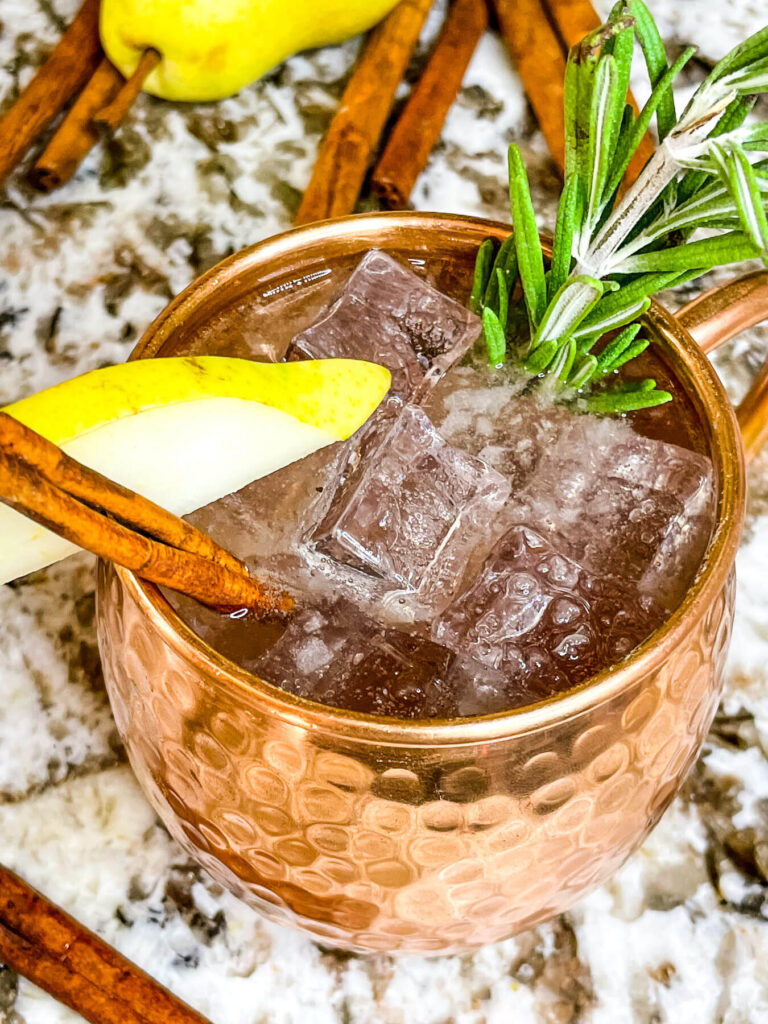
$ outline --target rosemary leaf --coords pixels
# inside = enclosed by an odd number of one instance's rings
[[[509,298],[506,280],[503,270],[500,268],[495,269],[495,275],[497,283],[498,305],[497,316],[502,327],[506,332],[509,304]]]
[[[610,372],[614,362],[628,349],[641,329],[641,324],[633,323],[622,331],[605,347],[596,360],[596,375],[604,375]]]
[[[768,222],[763,205],[764,200],[753,168],[741,147],[733,143],[728,146],[712,143],[713,156],[719,166],[721,177],[729,187],[733,199],[744,231],[756,249],[762,252],[764,259],[768,253]]]
[[[514,236],[511,232],[499,249],[494,261],[483,300],[483,304],[489,306],[498,312],[498,302],[499,296],[497,271],[502,270],[508,295],[512,292],[517,278],[517,260]]]
[[[582,173],[581,162],[581,143],[583,143],[579,128],[580,99],[579,94],[581,84],[579,66],[573,61],[569,60],[566,65],[564,84],[565,155],[565,176],[566,180],[575,176],[581,178]]]
[[[645,59],[650,81],[653,88],[657,88],[668,69],[668,63],[664,46],[654,20],[645,4],[640,0],[630,0],[629,9],[635,21],[636,31]],[[660,140],[664,139],[675,125],[676,117],[673,93],[668,92],[661,98],[656,114],[658,135]]]
[[[665,286],[668,289],[674,289],[684,284],[701,276],[703,271],[699,268],[692,269],[688,268],[673,277],[671,281]]]
[[[635,358],[648,348],[650,342],[646,339],[639,339],[628,346],[622,354],[616,358],[608,368],[602,371],[602,375],[606,375],[615,371],[628,362]]]
[[[518,146],[510,145],[509,153],[510,200],[518,267],[532,331],[534,333],[544,314],[546,307],[546,287],[543,258],[525,167]]]
[[[628,310],[638,308],[648,296],[669,286],[676,275],[675,271],[650,275],[645,275],[621,286],[619,290],[604,296],[595,308],[586,318],[581,326],[591,331],[600,328],[605,331],[627,322],[617,323],[614,318],[618,314],[623,314]]]
[[[595,374],[597,368],[598,362],[597,358],[593,355],[586,355],[578,364],[567,383],[568,387],[573,390],[577,390],[581,388],[590,381]]]
[[[760,255],[760,251],[743,232],[735,231],[653,252],[636,254],[625,259],[620,268],[620,272],[627,273],[658,271],[671,271],[682,272],[692,268],[709,269],[716,266],[747,260]]]
[[[768,56],[768,25],[738,45],[717,63],[705,81],[704,86],[718,81],[726,75],[740,70],[750,64]]]
[[[580,225],[581,215],[581,183],[578,174],[572,173],[567,179],[559,202],[552,257],[547,285],[549,302],[566,281],[571,268],[574,238]]]
[[[476,257],[470,303],[470,309],[477,314],[481,313],[483,305],[483,296],[486,291],[491,271],[494,253],[494,243],[492,239],[485,239],[480,246]]]
[[[487,349],[488,362],[492,366],[498,366],[504,362],[506,353],[506,338],[504,330],[497,314],[490,307],[485,307],[482,312],[483,326]]]
[[[577,348],[576,343],[573,339],[569,339],[561,344],[554,359],[548,367],[547,372],[548,376],[556,379],[559,385],[565,382],[571,369],[577,353]]]
[[[729,87],[740,92],[753,93],[764,91],[768,84],[768,58],[764,58],[738,71],[729,74],[722,79]]]
[[[748,132],[741,144],[744,151],[764,151],[768,150],[768,125],[762,124],[756,126]]]
[[[580,361],[571,374],[568,383],[568,387],[576,391],[583,387],[590,382],[595,375],[597,368],[597,356],[593,355],[586,355]]]
[[[609,391],[590,396],[586,401],[586,407],[589,412],[605,415],[605,414],[626,413],[656,406],[672,401],[672,395],[664,389],[613,392]]]
[[[626,101],[628,95],[635,40],[635,28],[633,22],[629,26],[620,31],[605,43],[603,50],[613,57],[616,73],[616,86],[613,93],[613,108],[610,119],[612,135],[608,147],[614,161],[618,143],[624,124],[625,109],[628,105]],[[622,24],[626,22],[624,3],[618,3],[610,14],[609,23]],[[630,113],[634,114],[630,106]]]
[[[663,74],[633,126],[626,145],[626,150],[622,152],[621,161],[614,161],[613,171],[605,190],[606,196],[612,195],[618,187],[635,152],[647,130],[654,113],[659,109],[665,98],[671,91],[674,80],[685,65],[696,52],[695,47],[689,47],[680,56]]]
[[[588,195],[588,160],[590,132],[590,115],[594,77],[597,65],[597,56],[585,46],[586,38],[580,46],[572,48],[566,66],[565,91],[566,137],[566,176],[576,172],[581,179],[583,195]],[[570,139],[573,146],[567,146]]]
[[[654,390],[656,386],[656,380],[647,378],[639,380],[623,382],[613,389],[614,393],[621,393],[632,394],[650,391]]]
[[[545,371],[558,351],[559,345],[555,339],[543,342],[538,348],[531,352],[524,364],[524,369],[530,373],[536,375]]]
[[[547,341],[568,338],[602,297],[605,287],[604,283],[584,275],[570,277],[558,291],[548,306],[532,342],[532,350]]]
[[[616,65],[617,79],[617,107],[618,123],[620,123],[625,105],[630,83],[631,69],[635,43],[635,23],[621,31],[606,43],[605,49],[613,56]],[[623,3],[613,8],[612,17],[617,19],[620,15],[619,7],[624,8]]]
[[[602,208],[602,199],[613,153],[613,145],[618,132],[621,113],[616,111],[616,98],[618,83],[615,59],[609,54],[599,60],[596,70],[590,111],[589,134],[590,143],[587,170],[587,182],[588,190],[586,222],[588,228],[593,228],[597,222]]]
[[[645,314],[650,307],[651,302],[650,298],[646,297],[635,304],[605,315],[600,321],[582,324],[573,334],[579,341],[582,352],[588,352],[594,344],[608,331],[622,327]]]

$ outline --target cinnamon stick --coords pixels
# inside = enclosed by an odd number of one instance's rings
[[[562,173],[565,161],[564,83],[565,59],[559,39],[549,21],[539,0],[492,0],[503,38],[513,60],[552,156]]]
[[[85,156],[99,140],[100,135],[93,121],[93,116],[117,95],[124,81],[123,77],[107,58],[103,58],[93,75],[64,119],[43,153],[30,172],[29,179],[33,186],[44,191],[52,191],[70,179]]]
[[[64,963],[28,942],[0,923],[0,960],[14,971],[50,993],[58,1000],[96,1024],[146,1024],[146,1018],[134,1012],[119,1001],[114,1000],[98,986],[69,969]]]
[[[26,463],[58,488],[67,492],[73,497],[113,517],[125,526],[153,536],[166,544],[210,560],[239,573],[243,571],[242,563],[203,532],[151,501],[78,462],[69,456],[60,448],[6,413],[0,413],[0,450]]]
[[[93,119],[94,124],[99,130],[112,131],[117,129],[122,122],[135,101],[146,79],[160,61],[161,57],[160,52],[149,47],[143,53],[135,70],[120,89],[115,97],[96,113]]]
[[[0,121],[0,184],[5,180],[43,130],[78,92],[92,75],[102,56],[98,32],[99,0],[85,0],[73,21],[49,57],[15,103]]]
[[[565,53],[580,42],[587,34],[600,26],[601,19],[589,0],[544,0],[545,6],[562,41],[563,48]],[[624,178],[625,187],[633,182],[653,154],[655,149],[652,139],[646,134],[641,141],[630,163]],[[626,100],[638,115],[639,111],[638,105],[630,91]]]
[[[37,892],[15,874],[0,865],[0,961],[38,986],[95,1024],[207,1024],[206,1020],[98,937]]]
[[[171,529],[168,520],[176,518],[164,510],[154,513],[156,506],[60,453],[67,469],[61,470],[61,460],[50,468],[46,451],[50,443],[28,428],[18,425],[25,443],[0,448],[0,501],[74,544],[118,564],[159,585],[180,591],[212,607],[223,609],[247,607],[260,619],[284,618],[291,610],[294,602],[288,595],[271,590],[249,576],[244,565],[225,552],[213,559],[196,553],[213,541],[203,537],[194,543],[198,551],[189,551],[159,539],[159,535],[188,538],[194,527],[180,522]],[[113,508],[118,509],[128,525],[118,521]],[[92,504],[88,504],[75,494],[87,494]],[[58,482],[54,482],[46,474],[47,469]],[[0,421],[10,417],[0,412]],[[65,489],[72,484],[75,493]]]
[[[574,46],[581,42],[585,36],[601,25],[602,21],[589,0],[544,0],[545,8],[549,15],[556,31],[561,36],[562,46],[566,53]]]
[[[381,135],[397,90],[433,0],[402,0],[399,4],[371,33],[345,90],[338,110],[321,145],[314,171],[294,222],[302,224],[351,213],[358,198],[371,157]]]
[[[467,67],[480,39],[488,25],[487,0],[454,0],[437,43],[426,67],[393,130],[372,177],[372,188],[390,209],[403,208],[407,203],[417,178],[426,165],[429,155],[438,139],[447,114],[459,91]]]

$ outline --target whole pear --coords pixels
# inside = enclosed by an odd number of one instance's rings
[[[336,43],[370,28],[392,9],[398,0],[295,0],[287,5],[283,0],[101,0],[100,33],[106,55],[126,77],[132,73],[144,49],[155,48],[162,59],[143,84],[146,91],[161,98],[185,101],[212,101],[232,95],[289,56],[304,49]]]

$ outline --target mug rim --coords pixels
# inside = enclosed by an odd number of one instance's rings
[[[680,383],[709,425],[710,447],[718,484],[718,513],[705,562],[677,610],[617,666],[610,666],[580,685],[525,707],[474,717],[406,720],[339,709],[287,693],[225,658],[188,627],[156,586],[115,564],[118,579],[163,639],[175,652],[216,684],[239,690],[245,700],[297,727],[342,734],[347,738],[395,746],[474,744],[524,734],[577,716],[605,702],[657,668],[679,646],[684,637],[707,612],[725,586],[734,562],[745,518],[745,466],[741,437],[732,405],[714,368],[686,329],[654,299],[645,318],[686,373]],[[418,228],[446,232],[466,242],[467,236],[505,238],[512,226],[492,220],[455,214],[385,212],[353,215],[295,228],[270,237],[226,258],[189,284],[146,329],[129,358],[154,357],[180,321],[204,302],[206,295],[225,287],[245,271],[319,243],[352,237],[372,248],[380,234],[401,235]]]

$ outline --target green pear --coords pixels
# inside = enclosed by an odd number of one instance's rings
[[[296,0],[286,8],[281,0],[101,0],[100,31],[105,53],[124,75],[131,75],[146,48],[155,48],[162,59],[143,84],[146,91],[163,99],[187,101],[212,101],[232,95],[289,56],[301,50],[340,42],[371,27],[393,8],[397,0]]]

